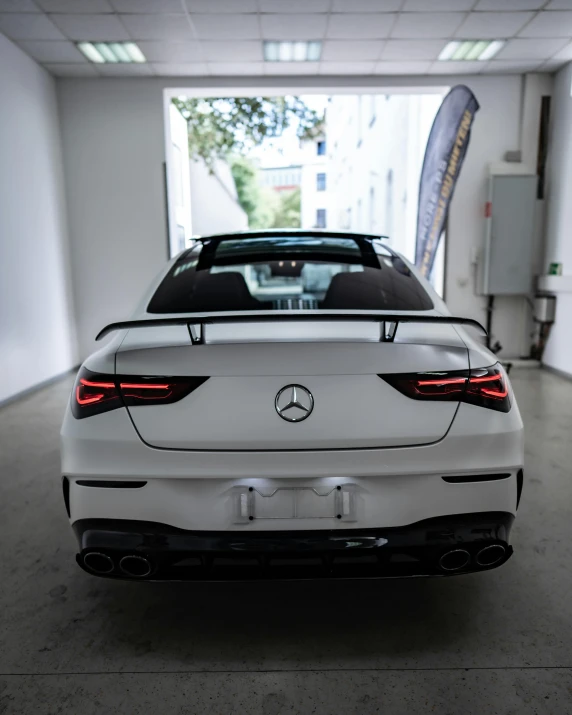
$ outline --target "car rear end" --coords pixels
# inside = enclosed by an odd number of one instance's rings
[[[369,311],[382,309],[406,316],[443,316],[447,309],[401,258],[365,239],[340,246],[332,237],[300,247],[300,240],[281,234],[269,245],[203,245],[174,262],[139,315],[143,320],[199,315],[213,316],[213,322],[189,318],[188,324],[135,327],[117,335],[107,348],[88,359],[79,372],[62,430],[64,488],[70,519],[79,542],[78,563],[89,572],[110,577],[150,579],[205,579],[429,575],[461,573],[498,566],[511,555],[509,536],[522,486],[522,424],[507,376],[494,357],[466,332],[452,324],[399,323],[391,339],[387,339],[385,323],[369,318]],[[195,271],[190,298],[178,285]],[[373,288],[385,269],[379,300]]]

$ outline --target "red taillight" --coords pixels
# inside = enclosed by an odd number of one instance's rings
[[[497,363],[496,365],[486,368],[444,373],[427,373],[380,375],[380,377],[411,399],[436,401],[460,401],[508,413],[510,409],[510,404],[507,380],[501,366]]]
[[[108,375],[98,375],[82,369],[79,374],[74,387],[74,395],[72,401],[72,412],[77,419],[82,418],[115,409],[122,406],[121,399],[115,384]]]
[[[80,419],[126,406],[140,406],[158,404],[170,404],[183,398],[205,382],[209,377],[172,377],[166,378],[104,375],[94,373],[82,367],[76,380],[71,401],[72,413],[76,418]]]
[[[119,378],[119,385],[122,397],[127,406],[140,406],[152,404],[169,404],[180,400],[205,382],[209,377],[170,377],[160,381],[155,378],[141,378],[137,380],[129,381]]]

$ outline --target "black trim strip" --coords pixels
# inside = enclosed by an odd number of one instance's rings
[[[473,319],[449,316],[377,313],[372,312],[356,314],[335,312],[314,311],[275,311],[263,312],[253,311],[249,313],[244,313],[231,315],[193,314],[168,318],[135,320],[112,323],[103,328],[96,337],[97,342],[113,331],[127,329],[174,325],[199,325],[244,322],[255,322],[341,321],[376,322],[383,323],[382,341],[393,341],[395,334],[395,329],[386,331],[385,324],[389,323],[396,327],[399,323],[444,324],[469,325],[478,329],[486,335],[486,330],[479,322]],[[205,331],[201,330],[201,336]]]
[[[523,471],[523,469],[520,469],[517,474],[517,497],[516,508],[518,509],[522,493],[524,476]]]
[[[512,477],[510,473],[495,473],[497,474],[474,475],[452,476],[442,477],[443,480],[449,483],[467,483],[482,482],[502,480]]]
[[[75,484],[86,487],[105,488],[111,488],[134,489],[143,487],[148,483],[145,481],[123,480],[124,481],[114,480],[77,480]]]
[[[69,519],[71,517],[70,508],[70,486],[68,478],[64,475],[62,478],[62,483],[63,495],[66,511]]]

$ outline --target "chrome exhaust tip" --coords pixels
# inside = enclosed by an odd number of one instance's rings
[[[505,547],[499,544],[494,544],[483,548],[476,554],[476,563],[480,566],[492,566],[500,562],[504,558],[506,551]]]
[[[439,565],[442,570],[450,572],[456,571],[466,567],[470,560],[470,553],[464,549],[454,549],[443,554],[439,560]]]
[[[112,559],[107,555],[100,552],[90,552],[84,555],[83,560],[84,565],[92,572],[98,574],[106,574],[111,573],[114,569],[114,564]]]
[[[122,572],[127,575],[136,578],[143,578],[149,575],[152,569],[150,561],[146,557],[137,555],[127,555],[122,558],[119,563],[119,566]]]

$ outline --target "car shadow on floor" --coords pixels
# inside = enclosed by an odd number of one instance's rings
[[[115,643],[114,654],[107,646],[108,657],[137,661],[139,667],[148,657],[156,666],[167,667],[184,663],[202,669],[235,667],[238,662],[246,668],[264,663],[266,667],[281,668],[295,662],[297,668],[331,665],[337,667],[352,661],[356,667],[397,657],[401,660],[444,651],[454,651],[471,636],[476,627],[472,615],[482,609],[480,602],[487,587],[481,576],[436,579],[269,582],[257,583],[151,583],[101,582],[88,588],[85,599],[93,604],[89,616],[91,622],[98,622],[107,644]]]

